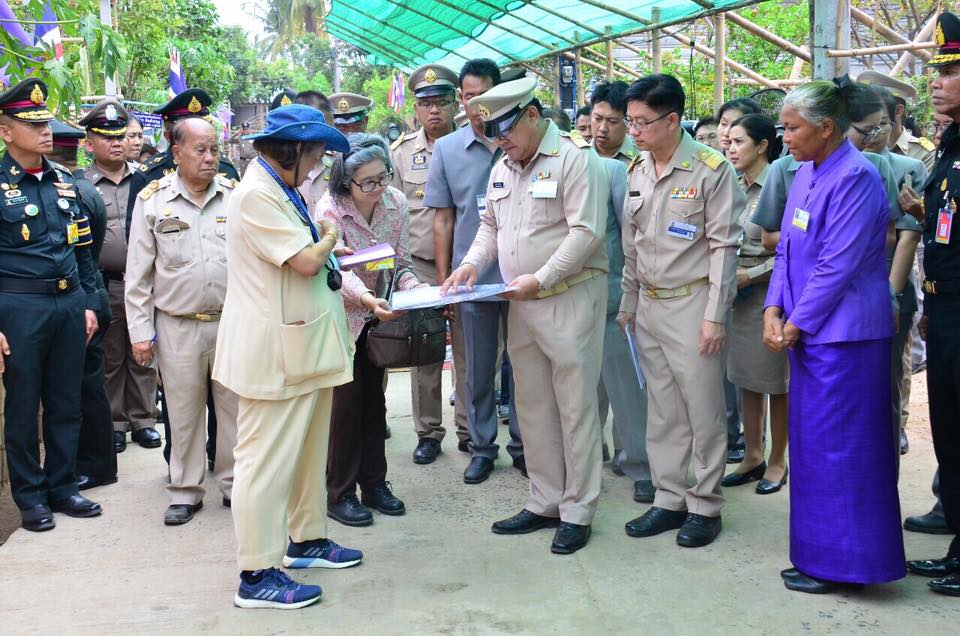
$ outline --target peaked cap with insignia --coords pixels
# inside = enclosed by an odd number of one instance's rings
[[[960,19],[955,14],[945,11],[938,17],[934,37],[934,42],[938,47],[937,54],[928,62],[927,66],[937,67],[955,64],[960,64]]]
[[[125,137],[129,116],[122,104],[114,98],[106,98],[95,105],[78,123],[86,129],[88,133],[93,133],[108,137]]]
[[[333,107],[334,123],[341,125],[349,125],[363,120],[367,115],[367,111],[373,107],[373,99],[353,93],[347,92],[333,94],[329,96],[330,101]]]
[[[272,98],[268,111],[271,111],[282,106],[292,105],[297,94],[294,90],[288,88],[284,88]]]
[[[153,112],[162,116],[165,121],[173,122],[186,117],[206,117],[210,115],[209,108],[212,104],[212,100],[208,93],[202,89],[194,88],[183,91],[176,95],[166,104]]]
[[[537,79],[529,77],[524,77],[517,80],[501,83],[484,93],[469,100],[468,105],[479,114],[484,123],[484,135],[489,138],[494,138],[512,128],[516,120],[521,116],[525,108],[535,99],[534,92],[537,87]]]
[[[451,94],[455,92],[459,82],[459,76],[447,67],[439,64],[426,64],[416,69],[410,76],[407,82],[407,87],[419,98]]]
[[[84,130],[76,128],[55,119],[50,121],[54,146],[73,148],[79,147],[79,141],[86,137]]]
[[[30,78],[22,81],[0,95],[0,115],[6,115],[25,122],[45,122],[54,119],[54,115],[49,110],[46,103],[48,91],[44,82],[35,78]]]

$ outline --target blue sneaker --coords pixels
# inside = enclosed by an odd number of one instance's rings
[[[283,565],[290,569],[312,568],[316,567],[320,568],[339,569],[353,566],[361,562],[363,555],[361,551],[342,547],[331,540],[325,538],[296,543],[291,540],[283,560]]]
[[[297,609],[311,604],[319,600],[322,594],[320,586],[298,584],[275,567],[264,571],[261,580],[254,584],[247,583],[242,576],[239,588],[234,600],[235,606],[242,608],[260,608]]]

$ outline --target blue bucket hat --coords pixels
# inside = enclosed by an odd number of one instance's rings
[[[259,133],[244,136],[243,138],[249,140],[269,138],[299,142],[326,143],[326,149],[341,152],[349,152],[349,143],[344,135],[335,128],[325,123],[323,115],[320,111],[312,107],[300,104],[284,105],[268,113],[265,128]]]

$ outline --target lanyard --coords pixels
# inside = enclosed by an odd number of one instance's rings
[[[290,201],[293,203],[299,215],[305,224],[309,227],[313,241],[316,243],[320,241],[320,237],[318,232],[310,217],[304,201],[301,195],[288,186],[279,176],[272,167],[262,157],[258,156],[258,163],[265,169],[281,188]]]

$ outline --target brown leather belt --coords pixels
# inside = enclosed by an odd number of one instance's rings
[[[753,267],[762,264],[775,257],[773,256],[738,256],[738,265],[742,267]]]

